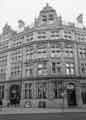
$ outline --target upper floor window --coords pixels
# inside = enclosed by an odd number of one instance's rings
[[[26,73],[27,77],[29,77],[33,75],[33,68],[31,67],[27,67],[26,69]]]
[[[66,71],[66,75],[74,75],[75,70],[74,69],[74,64],[72,63],[66,63],[65,66]]]
[[[15,63],[17,64],[12,64],[11,67],[11,76],[18,77],[20,76],[21,78],[21,73],[22,69],[21,71],[22,67],[20,63]]]
[[[61,46],[58,42],[58,44],[56,43],[52,43],[54,44],[50,44],[49,46],[51,50],[56,52],[58,52],[56,53],[61,52]]]
[[[86,72],[86,63],[81,63],[80,67],[81,69],[80,68],[81,73],[85,74]]]
[[[41,49],[45,49],[49,46],[46,44],[37,44],[36,47],[38,50]]]
[[[21,61],[22,59],[22,49],[17,49],[14,51],[12,51],[11,56],[11,61],[12,63],[17,61]]]
[[[51,31],[51,33],[50,37],[59,37],[59,31],[58,30],[56,31]]]
[[[37,69],[38,76],[39,75],[47,75],[48,71],[47,66],[47,62],[43,62],[45,63],[39,63]]]
[[[72,32],[70,31],[65,31],[64,29],[64,38],[68,40],[70,40],[72,37]]]
[[[57,44],[50,44],[50,48],[53,49],[55,49],[56,45]]]
[[[76,31],[75,36],[78,41],[85,41],[86,39],[86,34],[85,33],[77,32]]]
[[[34,65],[35,64],[31,65],[27,63],[25,65],[26,77],[28,77],[33,76],[34,70],[33,72],[34,69],[34,67],[33,69]],[[27,62],[28,62],[28,61],[27,60]]]
[[[47,37],[43,35],[44,36],[38,36],[38,39],[42,39]]]
[[[42,15],[44,16],[42,16],[42,21],[45,22],[47,21],[47,16]]]
[[[72,57],[73,55],[73,50],[72,46],[66,46],[64,50],[65,54],[64,53],[65,57]]]
[[[27,57],[32,55],[34,52],[34,47],[35,46],[31,45],[27,47],[26,48],[26,55]]]
[[[86,58],[86,48],[83,48],[83,47],[79,49],[79,53],[81,58]]]
[[[50,21],[54,20],[54,18],[53,14],[50,14],[48,20],[52,20]]]
[[[0,68],[0,81],[2,81],[6,80],[6,70],[7,70],[5,66],[1,67]]]
[[[24,40],[24,36],[16,37],[18,36],[16,36],[13,41],[12,45],[13,47],[17,47],[22,45]]]
[[[39,31],[38,34],[38,39],[42,39],[46,38],[46,32],[42,31]]]
[[[0,49],[4,49],[3,50],[8,48],[9,46],[9,41],[7,40],[8,41],[4,41],[0,42]]]
[[[33,39],[33,35],[35,34],[31,33],[27,33],[29,34],[26,36],[27,41],[32,41]]]
[[[61,68],[62,69],[61,63],[59,62],[55,63],[57,62],[52,62],[52,72],[55,73],[61,73],[62,72]]]
[[[7,55],[2,55],[4,56],[0,56],[0,65],[6,65],[7,63]]]

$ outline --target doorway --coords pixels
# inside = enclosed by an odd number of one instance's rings
[[[75,107],[77,105],[76,100],[76,93],[75,86],[73,84],[69,84],[67,90],[67,94],[68,106],[71,107]]]
[[[9,95],[10,104],[12,105],[16,105],[20,104],[20,94],[21,96],[20,87],[19,85],[14,85],[16,84],[12,85],[10,88]]]

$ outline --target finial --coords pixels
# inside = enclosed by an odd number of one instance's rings
[[[49,5],[49,3],[46,3],[47,8]]]
[[[7,21],[5,25],[8,25],[8,23]]]

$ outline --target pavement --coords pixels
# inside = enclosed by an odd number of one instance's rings
[[[0,115],[5,114],[29,114],[36,113],[34,114],[45,113],[71,113],[74,112],[79,113],[83,112],[81,113],[86,112],[86,109],[85,108],[81,109],[83,108],[69,108],[71,109],[67,108],[63,109],[64,108],[57,108],[59,109],[55,108],[57,109],[43,108],[0,108]]]
[[[0,108],[0,120],[86,120],[86,110],[84,107],[83,109],[79,108],[75,108],[67,109],[69,108],[64,109],[60,108],[61,109],[57,108],[59,109],[53,109],[43,108],[45,109],[37,108]]]

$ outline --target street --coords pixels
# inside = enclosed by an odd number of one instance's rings
[[[70,112],[71,113],[67,112],[69,113],[65,112],[67,113],[52,113],[48,114],[50,113],[46,113],[34,114],[36,113],[32,114],[14,114],[4,115],[0,115],[0,120],[86,120],[86,112],[79,113],[78,111],[78,113],[74,112],[76,113]]]

